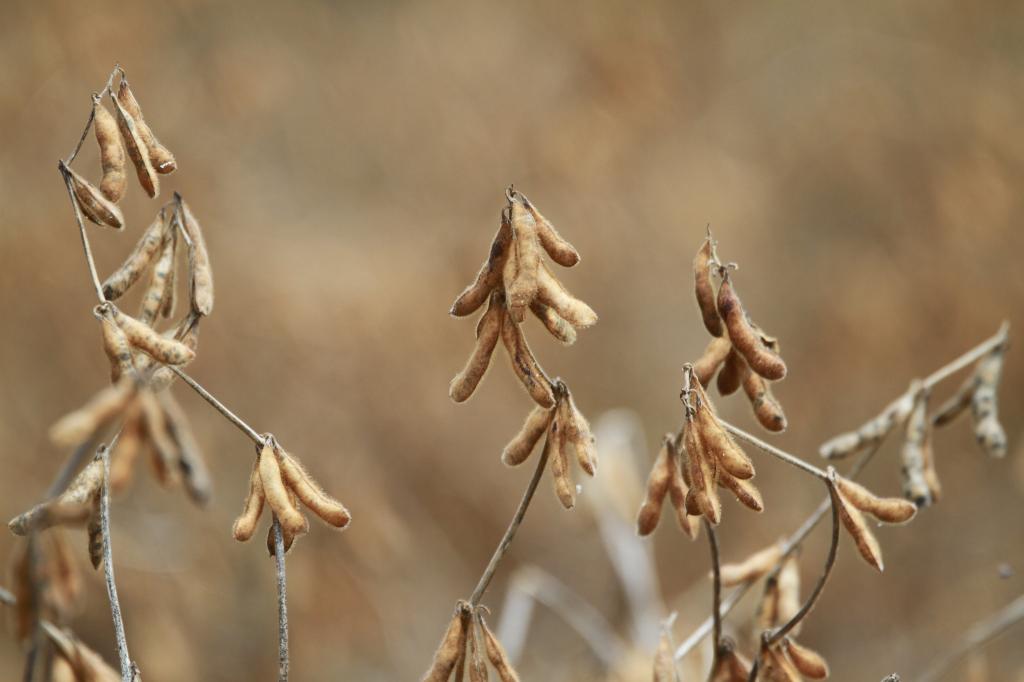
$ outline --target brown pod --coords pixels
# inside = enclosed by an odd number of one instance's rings
[[[779,626],[792,620],[798,613],[802,605],[800,594],[801,584],[798,558],[796,554],[790,554],[782,563],[777,576],[778,592],[778,599],[776,616]],[[803,622],[799,622],[789,631],[794,634],[799,634]]]
[[[103,532],[101,520],[100,502],[100,494],[93,497],[91,512],[87,522],[88,551],[93,568],[98,569],[103,562],[104,546],[105,542]]]
[[[110,363],[110,375],[112,384],[116,384],[122,376],[135,377],[135,368],[131,348],[126,335],[108,314],[104,314],[97,306],[97,315],[100,320],[102,332],[103,349]]]
[[[529,306],[531,311],[542,323],[549,332],[558,340],[566,345],[572,345],[577,339],[576,329],[549,306],[536,299]]]
[[[504,308],[504,318],[501,325],[501,337],[512,365],[513,370],[526,390],[537,404],[545,408],[552,408],[556,403],[552,392],[550,380],[539,366],[518,324],[512,317],[507,308]]]
[[[212,491],[212,482],[199,446],[191,430],[187,416],[180,406],[169,392],[156,396],[165,416],[167,430],[176,447],[177,455],[177,466],[189,497],[197,504],[204,505],[209,501]]]
[[[503,646],[488,626],[482,614],[478,611],[477,616],[478,622],[483,635],[484,645],[487,657],[500,678],[500,682],[519,682],[519,677],[512,666],[507,654]]]
[[[786,372],[786,365],[780,356],[768,347],[762,335],[753,328],[741,303],[732,286],[730,277],[726,274],[719,288],[717,307],[728,331],[730,339],[735,349],[740,352],[752,370],[767,379],[774,381],[784,379]]]
[[[517,466],[526,460],[534,450],[536,445],[547,429],[554,415],[554,411],[536,405],[529,414],[520,430],[506,446],[503,451],[501,459],[506,466]]]
[[[731,587],[743,583],[755,581],[772,570],[782,557],[782,544],[777,542],[752,554],[741,562],[722,564],[720,568],[720,582],[723,587]]]
[[[932,433],[930,429],[922,449],[923,453],[924,465],[923,477],[927,485],[933,502],[939,502],[942,496],[942,487],[936,471],[934,459],[934,453],[932,443]]]
[[[151,459],[157,479],[164,486],[170,486],[178,483],[180,479],[179,471],[177,466],[178,456],[178,448],[169,431],[165,415],[162,407],[152,392],[147,390],[141,390],[138,397],[138,402],[141,407],[146,438],[151,445]]]
[[[749,399],[756,418],[763,428],[772,432],[780,432],[785,430],[787,426],[787,421],[781,406],[772,393],[767,381],[756,373],[748,371],[745,376],[742,384],[745,393]]]
[[[548,451],[555,492],[559,500],[565,509],[572,509],[575,505],[575,488],[569,473],[568,456],[564,431],[557,418],[553,419],[548,431],[548,436],[544,446]]]
[[[120,434],[110,453],[110,469],[109,482],[112,493],[117,493],[124,489],[132,479],[135,463],[146,442],[146,435],[139,401],[133,401],[132,405],[126,411]]]
[[[157,140],[150,127],[144,118],[138,103],[131,90],[126,79],[122,78],[117,93],[117,97],[121,104],[136,122],[139,135],[148,151],[152,167],[160,174],[169,174],[176,170],[176,162],[174,156]]]
[[[693,262],[696,300],[706,329],[714,337],[723,337],[724,329],[722,320],[717,309],[714,289],[711,276],[713,241],[709,235],[705,240],[696,255]]]
[[[594,476],[597,468],[597,461],[596,440],[590,428],[589,423],[576,406],[571,393],[562,383],[564,390],[564,395],[556,409],[560,415],[566,443],[575,449],[580,468],[589,476]],[[556,413],[556,419],[560,417]]]
[[[448,682],[450,676],[457,663],[463,658],[466,648],[468,631],[470,624],[470,610],[468,604],[460,601],[445,633],[438,647],[435,651],[431,667],[422,678],[421,682]]]
[[[487,309],[481,318],[477,331],[477,337],[473,352],[464,368],[450,381],[449,396],[455,403],[463,402],[471,396],[486,373],[495,347],[501,334],[505,313],[500,293],[495,292],[491,297]]]
[[[926,461],[929,457],[924,448],[930,443],[929,433],[931,426],[926,414],[927,404],[926,392],[920,391],[915,401],[914,408],[907,420],[905,440],[901,449],[901,468],[903,492],[905,497],[921,508],[933,502],[930,488],[925,476]]]
[[[150,276],[150,280],[141,300],[138,319],[145,324],[152,326],[166,305],[168,297],[173,296],[174,288],[174,270],[177,233],[172,229],[167,229],[160,247],[160,252]]]
[[[275,447],[275,452],[278,456],[281,472],[285,482],[297,496],[302,503],[328,524],[339,529],[347,526],[351,520],[351,516],[347,509],[338,501],[324,492],[317,482],[310,476],[296,459],[281,449]]]
[[[716,337],[709,342],[702,355],[693,365],[693,374],[705,389],[709,387],[710,381],[720,366],[724,363],[732,348],[731,343],[727,337]]]
[[[541,263],[541,256],[537,222],[526,207],[519,194],[512,196],[510,203],[510,213],[513,238],[512,243],[513,255],[503,272],[504,286],[508,307],[513,310],[524,310],[538,295],[538,274]],[[521,321],[521,315],[516,314],[517,321]]]
[[[1000,348],[983,358],[978,364],[977,373],[979,384],[971,399],[972,412],[975,423],[975,436],[977,441],[990,456],[998,458],[1006,457],[1007,449],[1007,440],[1005,432],[998,419],[997,398],[997,391],[1003,363],[1004,350]]]
[[[502,222],[492,242],[488,257],[481,267],[476,278],[457,298],[448,313],[459,318],[471,314],[486,302],[492,290],[501,286],[505,263],[509,256],[512,237],[510,221],[507,210],[502,212]]]
[[[598,317],[594,310],[584,302],[572,296],[547,268],[546,264],[541,263],[538,272],[538,283],[537,296],[542,303],[551,307],[560,316],[577,329],[586,328],[594,325],[598,321]]]
[[[871,515],[880,521],[892,524],[904,523],[910,520],[915,516],[917,509],[915,504],[903,498],[882,498],[872,493],[865,487],[853,481],[837,476],[836,485],[850,503],[860,510]]]
[[[666,437],[666,444],[668,448],[668,461],[670,469],[670,476],[668,488],[670,499],[676,513],[677,526],[691,539],[696,539],[699,532],[700,524],[697,518],[688,514],[686,507],[686,498],[689,492],[689,487],[685,480],[684,474],[685,470],[673,436],[669,433]]]
[[[261,451],[258,464],[261,482],[266,501],[284,529],[286,527],[291,534],[298,536],[308,532],[308,521],[293,502],[291,493],[285,484],[282,475],[280,466],[273,447],[266,444]]]
[[[132,346],[144,352],[151,357],[161,363],[171,365],[183,365],[195,358],[195,352],[179,341],[162,336],[151,327],[143,322],[125,314],[111,305],[113,318],[125,333]]]
[[[102,287],[104,298],[110,301],[115,300],[124,294],[139,278],[145,270],[153,261],[163,242],[166,229],[165,212],[162,208],[154,220],[146,230],[122,265],[105,280]]]
[[[122,212],[116,205],[105,198],[99,190],[71,168],[61,163],[61,169],[68,175],[76,202],[84,216],[92,222],[98,225],[110,227],[121,231],[125,224]]]
[[[846,499],[836,486],[830,486],[833,505],[836,505],[843,525],[853,539],[858,550],[864,560],[880,572],[884,571],[884,566],[880,547],[876,538],[870,529],[862,513]]]
[[[669,629],[663,628],[654,660],[653,667],[653,682],[679,682],[678,673],[675,664],[671,639]]]
[[[565,267],[574,267],[580,260],[580,256],[576,249],[556,231],[552,224],[534,207],[524,195],[516,193],[521,197],[537,226],[537,234],[541,245],[554,262]]]
[[[733,347],[728,354],[720,372],[718,374],[716,383],[719,394],[723,396],[728,396],[735,392],[740,386],[743,381],[744,375],[751,373],[739,352]]]
[[[467,636],[468,640],[468,658],[469,682],[489,682],[489,677],[484,654],[484,647],[478,627],[471,623]]]
[[[161,317],[168,319],[174,314],[177,300],[177,271],[178,253],[183,241],[177,229],[171,227],[169,231],[173,233],[171,260],[171,266],[164,284],[164,290],[161,297],[161,306],[159,312]]]
[[[137,389],[134,381],[126,377],[116,384],[103,389],[96,394],[82,407],[61,417],[50,429],[49,434],[53,443],[62,447],[71,447],[79,445],[91,439],[125,409],[136,393]]]
[[[183,318],[175,328],[164,333],[164,336],[168,336],[180,342],[194,352],[198,350],[199,324],[201,317],[193,312]],[[167,388],[177,379],[177,375],[169,368],[165,366],[160,366],[151,374],[149,385],[152,392],[160,392]],[[140,356],[151,362],[148,356]],[[135,361],[138,365],[138,356]]]
[[[772,629],[783,623],[779,617],[779,610],[780,592],[777,577],[771,576],[765,581],[764,589],[755,614],[755,633],[758,634]]]
[[[119,129],[127,151],[135,167],[140,184],[150,198],[155,198],[159,193],[159,178],[150,160],[149,150],[141,136],[138,123],[134,117],[128,112],[116,96],[111,93],[111,99],[114,105]]]
[[[751,479],[756,473],[752,462],[746,455],[731,436],[721,425],[716,415],[707,410],[699,410],[695,421],[697,425],[697,432],[709,457],[713,458],[722,468],[733,476],[740,479]]]
[[[196,219],[185,202],[181,201],[180,223],[188,238],[188,254],[190,278],[190,299],[192,308],[197,314],[205,316],[211,314],[214,303],[214,288],[211,263],[200,224]]]
[[[773,682],[803,682],[800,674],[778,646],[774,646],[765,650],[762,655],[762,666],[761,673],[764,679]]]
[[[787,637],[783,640],[786,653],[796,669],[804,676],[814,680],[826,679],[830,675],[829,667],[825,659],[818,653],[811,649],[806,647]]]
[[[98,146],[103,175],[100,185],[100,192],[110,201],[116,203],[122,198],[126,189],[125,154],[121,141],[116,120],[102,104],[97,97],[93,104],[94,118],[93,127]]]
[[[647,479],[645,497],[638,512],[637,521],[637,531],[640,536],[650,535],[659,523],[664,499],[669,490],[671,482],[673,465],[670,452],[671,435],[667,435],[658,454]]]
[[[52,605],[60,620],[66,620],[76,611],[83,591],[82,579],[77,564],[66,536],[62,529],[56,528],[47,533],[50,541],[46,557],[47,561],[46,574],[48,580],[47,591],[48,600]]]
[[[723,643],[717,658],[716,666],[712,671],[708,682],[746,682],[749,676],[751,664],[735,650],[735,645],[730,638],[723,638]]]
[[[249,490],[244,505],[243,512],[234,522],[232,532],[234,539],[241,542],[248,541],[254,533],[264,506],[265,498],[260,477],[259,462],[255,461],[249,483]]]
[[[719,485],[731,491],[734,495],[743,505],[756,512],[763,512],[763,501],[759,489],[749,480],[744,480],[736,478],[725,470],[721,469],[718,473],[718,481]]]

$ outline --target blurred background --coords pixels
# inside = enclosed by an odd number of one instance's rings
[[[55,163],[69,153],[114,62],[124,64],[150,125],[179,160],[160,201],[180,190],[206,229],[217,285],[217,308],[203,326],[199,356],[188,371],[258,430],[272,431],[355,516],[342,535],[316,522],[288,560],[293,680],[413,680],[425,670],[457,599],[468,597],[520,498],[531,468],[508,470],[498,456],[531,407],[500,350],[472,402],[454,405],[446,387],[473,347],[473,319],[451,319],[446,311],[486,256],[509,183],[515,183],[580,251],[584,260],[558,276],[602,317],[572,348],[559,346],[533,321],[525,330],[544,368],[568,382],[582,411],[606,434],[596,481],[585,480],[577,509],[562,511],[547,476],[485,600],[508,638],[522,640],[517,664],[524,680],[648,679],[658,619],[676,609],[679,642],[710,612],[707,543],[685,540],[669,517],[640,545],[613,529],[630,528],[660,436],[680,426],[680,366],[698,357],[708,340],[693,302],[691,260],[710,222],[723,259],[740,263],[735,285],[758,322],[781,339],[790,375],[774,388],[789,417],[790,430],[769,440],[816,463],[819,443],[875,414],[908,385],[994,333],[1003,319],[1024,330],[1024,201],[1024,5],[997,2],[821,3],[203,3],[175,0],[159,3],[6,2],[0,10],[0,387],[0,513],[8,519],[36,502],[67,455],[48,443],[47,428],[108,381],[76,226]],[[875,575],[844,540],[836,572],[800,640],[827,655],[835,680],[877,680],[894,670],[912,680],[972,624],[1024,592],[1024,406],[1024,362],[1018,344],[1010,349],[999,396],[1011,454],[997,462],[977,450],[967,418],[940,434],[935,450],[946,497],[907,527],[879,530],[887,571]],[[271,679],[277,663],[274,569],[261,540],[235,543],[229,529],[242,504],[253,454],[249,441],[184,386],[177,387],[215,478],[215,497],[206,510],[194,507],[180,490],[162,490],[145,467],[112,508],[116,568],[131,650],[149,681]],[[793,530],[823,498],[820,484],[753,451],[767,510],[758,516],[728,500],[719,534],[725,559],[737,559]],[[89,227],[102,277],[119,263],[158,209],[130,176],[124,234]],[[567,623],[565,611],[538,605],[527,622],[521,592],[555,579],[589,605],[571,610],[617,644],[604,650]],[[88,644],[114,661],[111,622],[101,577],[88,569],[84,606],[71,625]],[[1017,628],[986,648],[990,680],[1022,679],[1024,630]],[[612,558],[617,550],[637,559],[631,580],[655,574],[655,605],[639,624]],[[898,436],[864,474],[872,490],[899,492]],[[0,640],[0,679],[19,679],[23,650],[9,636]],[[805,585],[813,583],[827,544],[820,528],[802,554]],[[725,419],[758,429],[742,396],[716,401]],[[725,624],[749,654],[750,597]],[[91,135],[75,168],[98,181],[95,145]],[[0,532],[0,557],[6,562],[20,540]],[[85,533],[74,530],[70,538],[86,571]],[[960,374],[935,391],[940,401],[960,383]],[[519,620],[502,620],[510,590]],[[696,680],[703,651],[685,669]]]

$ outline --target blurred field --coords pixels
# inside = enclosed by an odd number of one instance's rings
[[[124,65],[151,124],[180,162],[163,191],[180,190],[205,225],[219,293],[191,373],[259,430],[272,430],[355,515],[352,527],[339,536],[317,525],[288,558],[294,680],[411,680],[424,671],[456,599],[468,596],[512,512],[530,472],[503,468],[497,456],[531,406],[501,359],[466,406],[449,402],[446,386],[471,349],[473,321],[449,319],[445,311],[485,256],[510,181],[523,190],[579,249],[584,261],[561,279],[602,316],[572,349],[559,347],[535,323],[526,331],[546,370],[567,380],[588,417],[625,406],[639,415],[648,446],[634,457],[605,450],[597,478],[617,470],[645,476],[660,434],[679,425],[680,367],[707,343],[691,294],[689,261],[710,221],[724,258],[741,263],[736,286],[759,321],[782,341],[791,374],[777,389],[792,427],[773,442],[813,460],[823,439],[858,424],[920,377],[993,333],[1004,318],[1023,331],[1024,6],[1011,3],[527,3],[198,3],[178,0],[160,3],[9,2],[0,7],[0,401],[0,511],[6,520],[35,502],[66,455],[47,444],[46,428],[106,381],[86,270],[56,160],[71,149],[89,112],[89,98],[117,61]],[[829,657],[835,680],[877,680],[896,670],[911,680],[970,624],[1024,592],[1024,406],[1024,357],[1012,347],[1000,396],[1011,456],[994,462],[977,452],[966,422],[942,435],[936,451],[947,498],[905,528],[880,530],[888,570],[874,575],[844,542],[836,572],[801,639]],[[248,441],[190,392],[178,386],[215,475],[217,494],[208,510],[195,510],[180,491],[161,491],[147,471],[113,507],[115,556],[130,645],[148,681],[270,679],[276,662],[274,575],[261,542],[235,544],[228,531],[244,495],[252,454]],[[581,593],[628,642],[632,633],[626,598],[602,544],[592,505],[562,512],[546,479],[487,600],[497,619],[509,578],[518,566],[536,565]],[[729,502],[720,534],[725,558],[736,558],[795,527],[820,500],[821,487],[774,462],[758,459],[767,512],[758,517]],[[707,545],[690,544],[665,519],[652,541],[660,588],[682,639],[708,612]],[[593,680],[608,674],[587,644],[554,613],[536,609],[519,666],[525,680]],[[101,271],[115,266],[156,210],[130,178],[126,235],[92,230]],[[112,659],[110,618],[100,576],[89,576],[86,608],[73,626],[88,642]],[[989,647],[990,680],[1018,680],[1024,661],[1020,627]],[[880,492],[898,492],[897,452],[890,444],[864,479]],[[634,512],[642,492],[624,475],[584,486],[583,499],[603,486]],[[23,654],[8,637],[0,640],[0,679],[19,679]],[[826,545],[820,530],[804,552],[804,580],[812,582]],[[755,428],[742,397],[718,401],[727,419]],[[652,641],[642,641],[637,679],[647,679]],[[16,538],[1,533],[0,558],[7,560]],[[79,168],[96,168],[91,136]],[[743,609],[727,626],[743,630]]]

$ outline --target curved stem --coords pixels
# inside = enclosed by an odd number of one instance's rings
[[[279,682],[287,682],[289,674],[288,616],[287,611],[285,553],[283,534],[279,520],[275,514],[273,518],[273,530],[277,579],[279,623]]]
[[[721,643],[721,614],[720,610],[721,592],[720,563],[720,556],[717,535],[714,527],[705,517],[703,521],[709,542],[712,566],[713,585],[712,598],[713,646],[712,670],[716,669]]]
[[[469,600],[470,606],[477,606],[490,583],[498,565],[510,546],[531,502],[548,459],[548,448],[544,447],[539,457],[537,466],[529,482],[517,509],[508,527],[477,584]]]

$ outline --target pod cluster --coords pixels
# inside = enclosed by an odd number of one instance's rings
[[[706,329],[713,337],[700,358],[693,364],[696,377],[703,387],[708,387],[717,373],[716,385],[721,396],[729,395],[742,388],[750,403],[757,420],[764,429],[774,432],[784,431],[788,423],[780,404],[771,391],[770,383],[784,378],[787,370],[780,354],[780,347],[777,339],[768,335],[752,321],[735,291],[729,269],[718,261],[715,242],[709,234],[693,260],[696,300]],[[720,280],[716,293],[715,280]]]
[[[342,504],[326,493],[308,473],[294,456],[283,450],[272,435],[266,435],[264,444],[257,449],[257,455],[249,481],[249,488],[242,513],[233,524],[233,537],[240,542],[248,541],[254,533],[265,505],[270,507],[272,513],[278,520],[282,530],[285,552],[289,551],[296,538],[307,533],[309,529],[308,519],[300,510],[299,502],[333,528],[344,529],[351,520],[350,514]],[[272,525],[267,533],[267,547],[271,557],[276,554]]]
[[[951,397],[931,414],[928,407],[930,392],[920,381],[914,381],[906,392],[877,415],[855,430],[838,435],[820,446],[820,454],[828,460],[840,459],[880,445],[887,435],[899,427],[903,427],[904,437],[900,452],[903,495],[920,508],[940,500],[942,487],[936,470],[933,443],[935,429],[949,424],[970,408],[976,440],[983,451],[996,458],[1004,457],[1007,450],[1006,434],[998,418],[997,392],[1007,344],[1004,342],[980,359],[971,374]]]
[[[107,89],[114,114],[107,110],[98,94],[93,97],[92,127],[98,145],[102,176],[98,188],[64,163],[60,166],[79,208],[85,217],[96,224],[120,230],[124,228],[124,218],[118,204],[125,194],[127,186],[127,159],[131,160],[141,186],[151,199],[159,195],[159,175],[172,173],[177,168],[175,158],[157,139],[143,116],[141,108],[130,87],[125,74],[121,71],[118,86]]]
[[[519,682],[520,678],[512,666],[502,645],[486,623],[485,616],[486,608],[481,606],[474,607],[467,602],[459,601],[448,627],[434,655],[431,667],[422,678],[422,682],[446,682],[450,679],[460,680],[467,679],[471,682],[488,682],[490,668],[496,673],[500,682]]]
[[[46,617],[58,622],[67,622],[77,611],[82,597],[82,578],[63,529],[55,528],[37,539],[33,548],[30,543],[19,543],[12,553],[8,573],[10,588],[16,599],[10,620],[14,636],[19,641],[24,641],[33,635],[37,616]]]

